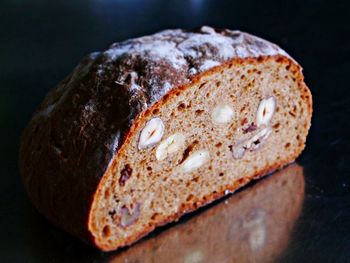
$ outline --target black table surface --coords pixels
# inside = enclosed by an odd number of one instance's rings
[[[188,1],[142,0],[31,1],[2,0],[0,4],[0,133],[1,137],[0,244],[0,262],[106,262],[116,257],[122,262],[130,262],[127,256],[123,256],[128,249],[111,253],[101,253],[55,228],[38,214],[29,201],[19,178],[18,169],[19,136],[31,115],[49,89],[66,76],[84,55],[90,52],[104,49],[113,42],[152,33],[167,28],[189,28],[205,25],[238,29],[252,33],[277,43],[289,53],[303,66],[306,82],[312,91],[314,103],[314,114],[306,148],[297,161],[304,169],[305,191],[300,212],[288,234],[288,243],[277,253],[276,262],[350,262],[350,119],[350,21],[349,4],[345,1],[298,0],[294,1],[228,1],[192,0]],[[176,224],[158,230],[149,237],[132,247],[143,246],[147,248],[148,242],[153,243],[165,233],[199,218],[207,211],[225,201],[185,217]],[[209,262],[206,257],[194,257],[193,262]],[[244,188],[239,192],[249,191],[263,181]],[[220,255],[212,255],[211,262],[219,261]],[[157,262],[157,257],[148,258],[149,262]],[[205,236],[195,242],[205,242]],[[143,262],[146,257],[132,262]],[[180,250],[176,253],[180,256],[185,252]]]

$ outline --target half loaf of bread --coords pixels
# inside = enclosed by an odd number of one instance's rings
[[[310,92],[304,82],[301,67],[288,55],[276,45],[246,33],[204,26],[195,31],[177,30],[167,30],[159,33],[114,44],[107,51],[91,54],[83,59],[70,75],[48,94],[23,133],[20,154],[20,165],[22,178],[32,201],[40,212],[57,226],[103,250],[107,251],[131,244],[159,226],[178,219],[182,215],[236,190],[250,181],[292,162],[303,150],[311,120],[312,100]]]

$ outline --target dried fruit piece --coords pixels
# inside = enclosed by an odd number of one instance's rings
[[[263,141],[268,138],[268,137],[271,133],[271,129],[269,128],[264,128],[255,135],[250,139],[248,141],[246,145],[247,145],[247,149],[251,150],[255,150],[258,149]]]
[[[243,129],[241,130],[243,130],[243,134],[244,134],[255,131],[257,128],[257,126],[253,123],[251,123],[247,128]]]
[[[124,186],[126,181],[129,179],[132,173],[132,169],[129,164],[126,164],[125,166],[120,173],[121,174],[119,180],[119,182],[118,180],[120,186]]]
[[[169,154],[175,153],[177,151],[182,148],[185,142],[185,138],[183,134],[179,133],[175,133],[164,140],[160,143],[156,150],[156,156],[157,160],[165,160]]]
[[[137,221],[140,215],[141,209],[141,204],[137,202],[136,206],[133,211],[129,212],[131,211],[125,206],[124,205],[121,209],[121,213],[120,224],[122,227],[127,227],[131,225]]]
[[[259,148],[263,142],[263,141],[267,139],[271,133],[271,129],[269,128],[265,128],[259,131],[259,132],[249,139],[242,142],[237,143],[234,147],[232,151],[233,151],[233,155],[235,159],[239,159],[242,158],[247,150],[252,151],[253,151]]]
[[[163,121],[159,118],[154,118],[152,119],[146,123],[146,125],[141,132],[139,139],[138,148],[140,149],[144,149],[153,146],[159,142],[161,140],[164,133],[165,127]]]
[[[220,124],[230,122],[233,117],[234,113],[232,107],[226,104],[222,104],[224,105],[219,105],[214,108],[212,112],[212,118],[213,122]]]
[[[243,157],[246,149],[244,144],[240,144],[236,145],[233,149],[233,155],[235,159],[239,159]]]
[[[268,125],[271,120],[274,113],[276,104],[275,99],[274,97],[270,97],[266,99],[263,99],[259,104],[256,116],[256,122],[258,127],[262,125]]]
[[[184,162],[182,167],[184,172],[190,172],[202,166],[209,158],[209,152],[206,150],[200,150],[193,152]]]

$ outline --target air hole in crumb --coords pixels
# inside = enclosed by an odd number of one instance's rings
[[[207,82],[205,82],[201,84],[198,89],[200,89],[205,86]]]
[[[177,96],[181,95],[180,94],[179,90],[178,93],[177,91],[175,95]]]
[[[151,112],[154,114],[158,114],[159,113],[159,109],[155,109]]]
[[[174,117],[175,113],[174,115],[174,112],[171,112],[170,116],[171,114],[171,117]]]
[[[211,170],[212,170],[212,166],[209,166],[208,169]]]
[[[300,136],[298,135],[297,134],[296,138],[299,142],[300,139]]]
[[[152,167],[148,166],[147,169],[148,171],[152,171]]]
[[[191,194],[187,196],[186,201],[188,202],[193,200],[194,199],[194,195]]]
[[[221,154],[219,151],[215,153],[217,154],[216,155],[219,157]]]
[[[109,226],[107,225],[103,227],[102,234],[103,237],[106,237],[111,235],[111,230]]]
[[[108,199],[110,195],[110,191],[108,187],[105,191],[104,195],[105,199]]]
[[[294,117],[296,117],[296,114],[294,112],[290,111],[289,110],[289,114]]]
[[[272,126],[274,129],[278,129],[280,127],[280,123],[277,123]]]
[[[199,177],[195,177],[190,181],[197,182],[199,181]]]
[[[109,210],[108,215],[112,218],[113,220],[113,218],[116,213],[116,211],[114,210],[110,211]]]
[[[280,110],[280,108],[278,107],[276,107],[276,112],[279,112]]]
[[[199,109],[195,111],[196,116],[197,115],[201,115],[204,111],[205,110],[201,110]]]
[[[186,108],[186,107],[184,103],[180,103],[177,108],[179,109],[177,110],[182,110]]]
[[[285,144],[285,148],[289,148],[291,144],[291,142],[290,144],[289,142]]]
[[[224,173],[222,172],[220,173],[219,174],[220,177],[224,176]]]
[[[221,84],[221,82],[219,81],[216,82],[216,87],[219,87]]]
[[[241,113],[245,110],[246,106],[245,104],[240,110]]]
[[[242,74],[240,78],[243,80],[245,77],[244,73],[243,76]]]
[[[151,220],[156,220],[159,215],[159,213],[155,213],[151,216]]]
[[[245,182],[244,178],[240,178],[238,181],[238,185],[239,183],[240,185],[244,183]]]
[[[222,146],[222,143],[220,142],[214,145],[218,148]]]
[[[210,95],[210,93],[207,93],[206,96],[207,99]]]

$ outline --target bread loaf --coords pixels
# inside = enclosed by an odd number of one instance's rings
[[[304,179],[302,167],[293,164],[234,195],[188,220],[139,243],[128,249],[110,257],[107,262],[112,263],[135,262],[149,263],[154,262],[180,263],[211,262],[237,262],[241,263],[256,262],[283,262],[278,259],[288,244],[289,237],[301,211],[304,198]]]
[[[108,251],[131,244],[159,226],[175,220],[187,213],[241,187],[253,179],[258,178],[293,161],[303,150],[311,120],[312,100],[310,92],[304,82],[301,67],[288,55],[276,45],[246,33],[204,26],[195,31],[177,30],[167,30],[159,33],[114,44],[104,52],[93,53],[83,59],[70,75],[48,94],[23,132],[20,153],[20,168],[23,181],[32,202],[41,213],[56,225],[102,250]]]

